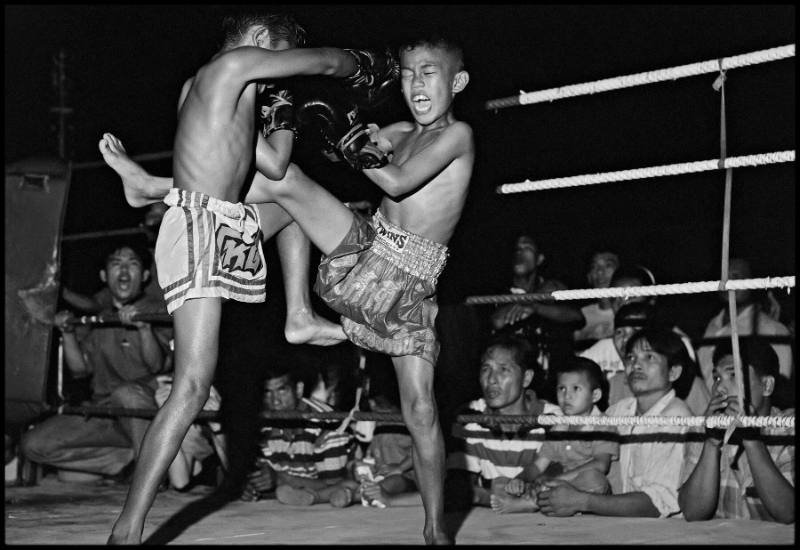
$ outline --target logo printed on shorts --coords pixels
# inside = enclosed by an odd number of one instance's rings
[[[224,225],[220,225],[216,230],[216,237],[220,258],[220,264],[222,268],[229,272],[236,271],[243,271],[248,272],[254,275],[262,269],[262,261],[259,252],[258,241],[249,244],[244,242],[240,233],[233,229]]]
[[[408,239],[408,235],[399,232],[393,231],[384,226],[382,222],[378,220],[376,223],[376,230],[379,235],[385,238],[388,243],[398,252],[403,250]]]

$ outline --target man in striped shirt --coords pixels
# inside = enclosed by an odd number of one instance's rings
[[[527,466],[532,465],[545,439],[544,430],[513,424],[494,425],[472,422],[463,426],[456,424],[453,429],[457,447],[448,457],[448,499],[452,505],[458,507],[470,504],[490,507],[490,494],[502,494],[506,482],[521,475]],[[480,370],[480,381],[483,397],[470,403],[467,414],[506,415],[519,415],[562,414],[559,407],[536,397],[535,392],[526,389],[541,370],[538,366],[534,348],[528,341],[516,336],[501,336],[490,344],[483,355]]]
[[[255,501],[264,493],[274,489],[277,500],[284,504],[304,506],[328,502],[337,507],[349,506],[357,495],[358,483],[348,474],[347,465],[355,450],[355,441],[352,434],[322,427],[319,421],[271,419],[262,427],[256,469],[249,477],[243,497]],[[265,384],[264,401],[265,409],[272,412],[286,411],[329,412],[333,410],[329,405],[316,399],[303,397],[304,383],[296,379],[294,373],[287,368],[277,368],[268,374]]]

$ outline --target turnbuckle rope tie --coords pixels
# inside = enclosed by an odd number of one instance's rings
[[[795,43],[777,47],[729,57],[657,70],[616,77],[585,83],[576,84],[531,92],[520,92],[519,96],[514,96],[486,101],[485,110],[495,110],[508,107],[533,104],[626,88],[715,72],[721,69],[730,69],[795,57]]]
[[[795,286],[795,276],[772,277],[745,279],[730,279],[721,286],[721,281],[705,281],[618,288],[588,289],[559,290],[546,293],[537,293],[473,296],[467,297],[465,301],[466,305],[500,304],[590,299],[625,297],[656,296],[683,294],[691,294],[707,292],[717,292],[721,290],[735,290],[781,288],[791,288]]]
[[[731,332],[733,363],[737,386],[737,400],[741,414],[745,414],[744,389],[744,381],[739,344],[737,315],[737,307],[734,290],[728,290],[727,295]],[[729,274],[730,227],[731,217],[732,183],[732,169],[728,166],[725,170],[724,202],[721,271],[720,290],[725,289]],[[713,85],[713,89],[720,92],[720,166],[724,167],[727,154],[727,134],[725,90],[726,74],[721,58],[718,65],[720,73]],[[723,444],[727,444],[739,422],[733,421],[727,429],[723,438]]]

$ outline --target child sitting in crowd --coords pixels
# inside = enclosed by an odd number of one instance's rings
[[[614,426],[571,425],[559,424],[551,429],[535,460],[516,477],[505,484],[505,495],[497,493],[490,495],[491,508],[498,513],[533,512],[539,509],[536,500],[536,492],[545,479],[561,479],[586,492],[609,494],[610,487],[607,477],[612,460],[618,459],[619,444],[611,434],[615,433]],[[598,364],[586,358],[574,357],[561,365],[558,371],[556,392],[559,406],[566,416],[599,416],[603,414],[598,406],[607,398],[607,380]]]

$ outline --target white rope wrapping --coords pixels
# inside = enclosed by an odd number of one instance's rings
[[[772,288],[793,288],[795,284],[795,276],[783,276],[749,279],[730,279],[721,287],[721,281],[707,281],[615,288],[560,290],[544,293],[513,294],[501,295],[471,296],[466,299],[466,305],[522,303],[536,301],[593,299],[606,298],[673,295],[678,294],[689,294],[727,290],[763,289]]]
[[[519,105],[526,105],[626,88],[709,73],[794,57],[795,53],[795,44],[783,46],[729,57],[623,76],[609,78],[591,82],[564,86],[531,92],[522,92],[518,95],[500,99],[486,101],[486,109],[491,110]]]
[[[795,416],[729,416],[719,415],[706,417],[702,416],[679,417],[675,416],[575,416],[539,415],[537,421],[541,426],[568,425],[614,426],[675,426],[721,428],[726,428],[738,421],[741,428],[795,428]]]
[[[603,183],[668,176],[721,169],[736,168],[747,166],[756,166],[795,161],[795,150],[782,151],[733,157],[729,157],[723,160],[716,159],[633,169],[618,171],[532,181],[526,179],[524,182],[503,184],[496,188],[497,193],[505,194],[589,185]]]

